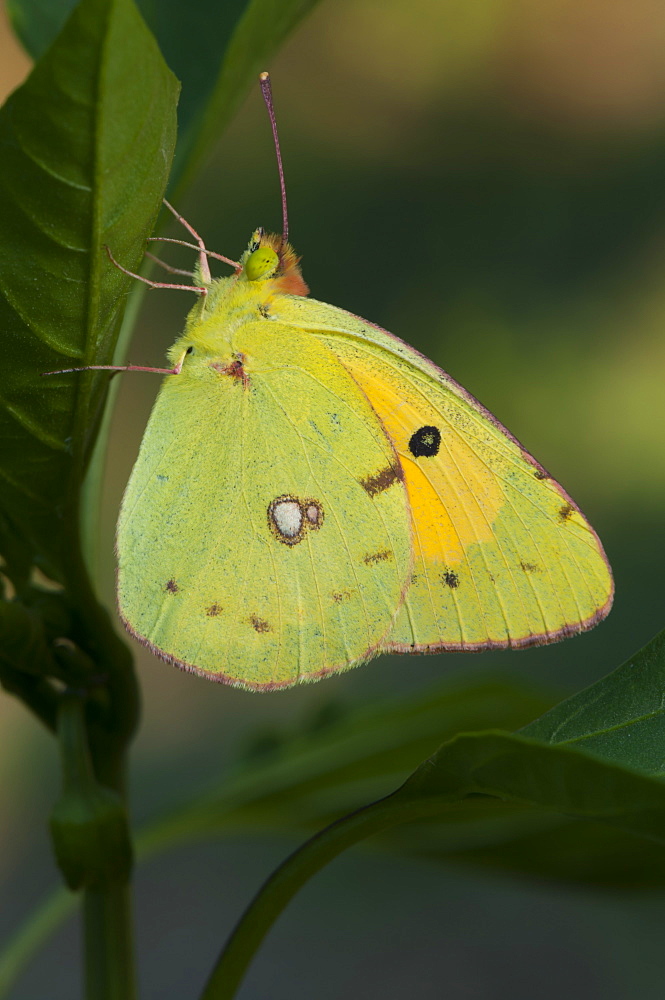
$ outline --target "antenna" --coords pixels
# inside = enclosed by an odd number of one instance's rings
[[[274,108],[269,72],[261,72],[259,79],[263,97],[267,108],[270,120],[273,136],[279,175],[281,194],[283,219],[282,236],[282,248],[288,241],[288,216],[285,184],[282,160]]]

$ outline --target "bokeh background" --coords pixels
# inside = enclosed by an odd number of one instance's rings
[[[137,821],[150,817],[198,786],[205,787],[257,731],[288,726],[331,701],[347,706],[421,690],[443,674],[511,672],[564,695],[607,673],[663,627],[665,495],[665,9],[657,0],[445,0],[324,0],[271,66],[287,176],[292,235],[314,296],[365,316],[415,344],[482,400],[568,489],[599,531],[615,571],[618,597],[610,618],[591,634],[545,649],[477,656],[385,657],[355,672],[301,690],[262,696],[231,690],[180,673],[137,650],[145,718],[133,758],[133,803]],[[341,996],[465,1000],[662,997],[665,898],[661,892],[625,893],[580,890],[437,866],[371,851],[369,845],[340,859],[310,883],[280,919],[240,993],[241,1000],[332,1000]],[[194,998],[224,936],[261,881],[298,841],[284,836],[224,841],[177,851],[138,870],[137,918],[144,996],[164,1000]],[[56,882],[44,825],[59,782],[53,745],[32,719],[6,696],[0,700],[0,866],[3,937]],[[213,248],[231,256],[241,253],[254,226],[280,227],[278,186],[269,128],[257,86],[180,207]],[[114,420],[104,501],[100,572],[105,595],[111,603],[113,521],[157,387],[157,379],[137,375],[122,381]],[[15,987],[15,1000],[71,1000],[78,997],[78,927],[70,920]],[[191,302],[183,293],[149,294],[130,356],[136,364],[160,364]],[[3,8],[0,29],[0,87],[3,96],[23,79],[30,66],[10,34]]]

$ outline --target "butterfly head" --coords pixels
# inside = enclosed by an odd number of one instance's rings
[[[250,282],[270,281],[274,291],[294,295],[307,295],[309,290],[301,274],[298,257],[289,243],[283,244],[281,236],[267,233],[259,227],[253,234],[247,249],[241,260],[241,274],[244,279]]]

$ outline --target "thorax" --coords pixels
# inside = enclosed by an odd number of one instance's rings
[[[273,283],[269,280],[250,282],[238,276],[221,279],[213,283],[207,295],[199,301],[189,314],[186,324],[184,338],[204,350],[214,352],[232,344],[234,335],[240,327],[247,323],[263,318],[269,314],[270,304],[274,297]]]

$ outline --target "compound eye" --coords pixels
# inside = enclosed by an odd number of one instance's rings
[[[244,268],[247,278],[252,281],[268,277],[276,270],[279,264],[279,258],[276,252],[269,247],[260,247],[248,256]]]

